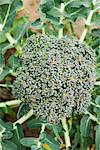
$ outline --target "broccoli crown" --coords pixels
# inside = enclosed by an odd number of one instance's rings
[[[45,119],[50,122],[58,122],[62,116],[70,117],[73,112],[81,114],[87,109],[90,103],[91,97],[91,91],[93,87],[95,80],[95,58],[93,50],[87,46],[83,44],[79,43],[79,41],[75,39],[71,39],[64,37],[60,39],[53,37],[49,37],[45,35],[37,34],[38,35],[33,35],[27,39],[26,45],[24,46],[22,56],[21,54],[20,59],[22,66],[18,70],[17,76],[14,82],[13,87],[13,92],[16,98],[20,99],[24,102],[28,103],[30,107],[33,107],[33,111],[37,118]]]

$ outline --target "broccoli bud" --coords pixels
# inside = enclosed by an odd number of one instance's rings
[[[60,39],[53,37],[49,37],[45,35],[37,34],[38,35],[33,35],[27,39],[26,45],[24,46],[22,55],[20,57],[20,61],[22,65],[18,70],[16,79],[13,84],[13,92],[15,97],[21,100],[26,103],[33,108],[33,111],[37,118],[45,119],[50,122],[58,122],[62,116],[70,117],[72,112],[80,114],[86,111],[90,103],[91,97],[91,91],[93,87],[95,80],[95,56],[93,50],[87,46],[81,43],[77,40],[64,37]]]

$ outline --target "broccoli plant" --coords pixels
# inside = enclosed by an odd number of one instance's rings
[[[0,1],[0,8],[1,12],[0,21],[0,36],[2,37],[0,40],[0,63],[1,61],[0,69],[1,73],[0,78],[4,82],[9,75],[9,74],[16,77],[13,84],[0,84],[3,87],[12,88],[12,92],[16,99],[11,101],[1,102],[0,104],[0,108],[2,108],[1,114],[1,118],[3,118],[4,113],[15,114],[12,108],[19,107],[17,114],[17,119],[14,123],[8,122],[6,123],[0,119],[0,146],[1,150],[5,149],[10,150],[16,149],[23,150],[27,147],[33,150],[59,150],[68,149],[77,150],[77,149],[84,150],[88,150],[95,145],[96,150],[100,150],[100,145],[99,141],[100,137],[100,77],[99,69],[100,71],[99,50],[99,38],[98,34],[99,30],[91,32],[91,25],[100,25],[99,19],[100,17],[100,1],[94,0],[57,0],[41,0],[39,9],[40,17],[36,20],[31,22],[25,17],[18,19],[15,18],[17,11],[22,5],[21,1],[10,0],[6,1]],[[23,131],[25,127],[21,126],[26,121],[26,126],[31,130],[35,128],[41,129],[37,137],[26,137]],[[77,19],[82,19],[84,23],[84,28],[79,40],[77,38],[77,34],[75,28],[75,23]],[[8,63],[5,63],[5,54],[9,48],[14,48],[15,50],[14,56],[9,57]],[[31,30],[31,36],[26,39],[27,30],[30,25],[41,33],[33,33]],[[3,7],[6,10],[3,15]],[[65,35],[70,31],[70,35]],[[95,140],[94,137],[94,132],[95,134]]]

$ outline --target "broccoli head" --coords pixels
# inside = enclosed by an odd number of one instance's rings
[[[18,70],[16,79],[13,84],[13,92],[15,97],[22,100],[23,102],[28,104],[29,106],[33,108],[33,111],[37,118],[41,118],[54,123],[60,120],[62,116],[69,117],[73,113],[78,113],[80,114],[86,111],[90,103],[91,97],[91,91],[93,87],[95,80],[95,56],[93,50],[89,47],[81,43],[77,40],[64,37],[60,39],[54,37],[50,37],[40,34],[36,34],[38,35],[33,35],[28,38],[26,44],[23,48],[23,52],[19,59],[22,65]]]

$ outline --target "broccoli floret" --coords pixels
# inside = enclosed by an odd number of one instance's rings
[[[49,122],[57,123],[60,120],[62,116],[70,117],[73,112],[81,114],[86,111],[90,103],[91,97],[91,91],[93,87],[95,80],[95,56],[93,50],[89,47],[81,43],[75,39],[71,39],[64,37],[60,39],[53,37],[49,37],[45,35],[37,34],[38,35],[33,35],[27,39],[26,45],[24,46],[22,55],[20,57],[20,62],[22,63],[22,67],[19,67],[16,79],[13,85],[13,92],[15,97],[22,100],[24,103],[28,103],[29,106],[33,108],[33,111],[37,118],[45,119]]]

